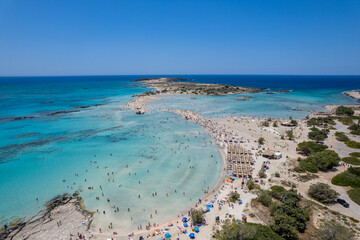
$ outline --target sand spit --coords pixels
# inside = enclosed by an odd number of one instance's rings
[[[153,96],[140,96],[129,102],[127,103],[122,105],[122,107],[128,108],[132,110],[138,114],[142,114],[146,113],[149,109],[145,106],[148,104],[154,101],[160,100],[158,99],[160,98]]]
[[[79,235],[90,237],[90,235],[88,231],[93,220],[93,213],[85,209],[82,204],[82,198],[76,196],[65,195],[59,196],[50,201],[47,205],[47,209],[41,212],[32,219],[26,222],[21,222],[15,223],[9,226],[6,231],[0,233],[0,239],[25,239],[30,240],[34,239],[38,240],[47,239],[79,239]]]

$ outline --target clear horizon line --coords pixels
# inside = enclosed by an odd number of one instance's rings
[[[91,77],[112,76],[171,76],[194,76],[199,75],[218,76],[222,75],[235,76],[360,76],[360,74],[91,74],[89,75],[8,75],[0,76],[0,78],[10,77]]]

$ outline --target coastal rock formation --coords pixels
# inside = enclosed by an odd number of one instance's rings
[[[352,91],[344,92],[345,95],[346,93],[346,95],[351,97],[355,99],[360,102],[360,90],[356,90]]]
[[[65,194],[63,196],[59,196],[51,200],[47,205],[46,209],[31,220],[24,222],[18,222],[11,225],[5,230],[0,233],[0,239],[25,239],[29,240],[34,239],[78,239],[78,233],[84,236],[84,234],[89,235],[88,231],[93,220],[93,213],[85,209],[82,204],[82,199],[75,194],[72,196]]]

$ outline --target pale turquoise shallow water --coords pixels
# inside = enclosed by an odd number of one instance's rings
[[[31,217],[44,208],[44,204],[59,193],[80,191],[87,209],[97,210],[101,213],[96,215],[95,223],[104,229],[112,221],[114,228],[119,227],[124,230],[134,230],[140,224],[144,226],[150,221],[150,213],[154,215],[150,222],[161,222],[183,211],[204,194],[202,189],[211,189],[217,181],[222,167],[221,159],[216,147],[202,128],[172,113],[154,111],[144,115],[137,115],[133,112],[119,106],[131,100],[132,93],[144,92],[145,88],[133,87],[128,81],[113,82],[67,83],[56,85],[39,83],[37,88],[27,84],[2,86],[2,107],[0,113],[1,118],[0,157],[0,223],[5,224],[20,217]],[[15,121],[14,116],[26,116],[35,118]],[[65,110],[79,110],[79,112],[53,114]],[[113,205],[119,208],[119,212],[114,212]],[[158,209],[158,215],[154,214],[154,209]],[[157,197],[151,196],[156,192]],[[93,187],[94,191],[87,188]],[[107,202],[108,197],[112,202]]]
[[[198,95],[195,100],[188,96],[166,96],[160,101],[150,104],[152,110],[146,115],[137,115],[119,105],[132,100],[132,95],[146,91],[142,86],[129,82],[138,76],[108,77],[13,78],[0,79],[0,224],[6,224],[20,217],[25,218],[32,216],[44,208],[44,203],[59,193],[80,191],[87,208],[101,211],[96,215],[95,222],[104,228],[111,221],[113,225],[127,231],[135,229],[140,224],[145,225],[150,221],[149,216],[156,208],[159,213],[150,222],[161,222],[181,212],[203,195],[203,189],[212,188],[218,179],[222,168],[220,156],[214,144],[202,128],[172,113],[158,112],[158,108],[179,108],[195,110],[206,116],[216,116],[233,113],[257,116],[284,117],[292,116],[301,119],[307,112],[292,111],[293,107],[303,109],[320,110],[324,104],[354,104],[354,100],[342,94],[343,88],[334,88],[298,89],[290,93],[265,94],[261,93],[253,94],[251,99],[244,102],[234,101],[240,96],[207,97]],[[114,213],[113,205],[119,208],[119,213]],[[30,118],[21,120],[16,118],[21,116]],[[157,198],[151,195],[157,191]],[[106,215],[101,214],[105,209]],[[95,188],[89,191],[90,186]]]
[[[316,89],[312,90],[308,89],[306,90],[296,90],[291,92],[283,93],[271,92],[274,94],[269,94],[265,92],[251,94],[247,94],[220,96],[193,96],[187,95],[175,96],[171,95],[161,96],[162,101],[152,102],[149,106],[155,109],[168,108],[174,109],[179,108],[195,111],[209,117],[214,117],[232,114],[259,117],[286,118],[293,117],[293,118],[302,119],[313,111],[318,111],[325,110],[324,105],[339,104],[357,104],[355,100],[341,93],[340,89]],[[244,96],[251,96],[245,101],[236,101]]]

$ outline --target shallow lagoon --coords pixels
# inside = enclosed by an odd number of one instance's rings
[[[46,202],[59,193],[80,191],[86,206],[91,210],[99,209],[100,214],[96,214],[95,223],[104,229],[112,221],[114,228],[120,227],[127,231],[134,230],[139,225],[156,222],[162,222],[181,212],[203,195],[203,190],[214,186],[221,172],[221,159],[216,147],[203,129],[175,114],[166,112],[159,112],[157,108],[178,108],[194,110],[208,117],[219,117],[233,113],[260,117],[265,116],[286,118],[290,116],[301,119],[309,112],[295,111],[291,109],[321,110],[325,104],[355,104],[354,100],[341,93],[344,89],[296,89],[292,92],[271,94],[259,93],[248,95],[254,97],[244,101],[235,101],[243,95],[235,95],[218,97],[198,96],[164,96],[162,100],[149,104],[152,110],[147,114],[140,116],[119,106],[131,100],[133,95],[148,90],[129,81],[140,76],[111,77],[74,77],[18,79],[12,78],[0,81],[0,196],[0,223],[5,224],[20,217],[27,218],[42,210]],[[25,120],[14,120],[20,116],[33,117]],[[114,205],[119,208],[119,212],[114,213]],[[158,215],[154,214],[154,209],[158,209]],[[151,195],[157,191],[157,198]],[[151,212],[154,218],[149,220]]]
[[[145,225],[149,222],[162,222],[183,211],[204,195],[203,189],[211,189],[217,182],[222,166],[221,159],[216,147],[202,128],[172,113],[154,111],[144,115],[138,115],[119,106],[131,99],[131,94],[146,91],[142,88],[131,88],[127,82],[114,89],[114,83],[103,84],[104,92],[97,87],[84,89],[81,85],[72,85],[73,89],[66,87],[62,97],[57,95],[53,98],[48,96],[44,92],[51,92],[54,86],[50,85],[35,90],[15,88],[14,92],[6,90],[9,94],[4,97],[9,103],[2,108],[0,147],[1,160],[0,169],[0,223],[4,224],[22,217],[26,218],[34,215],[41,210],[46,202],[58,194],[79,191],[87,208],[94,211],[98,209],[100,213],[96,215],[95,223],[104,230],[111,221],[114,227],[128,231],[136,229],[138,225]],[[11,116],[26,116],[35,116],[25,120],[11,120]],[[48,113],[75,109],[80,111],[53,115]],[[25,99],[18,102],[14,101],[20,90]],[[114,205],[119,208],[119,212],[114,212]],[[79,106],[91,106],[86,108],[79,108]],[[156,208],[159,214],[153,214]],[[129,90],[122,94],[123,89]],[[47,100],[55,103],[45,103]]]
[[[264,92],[249,94],[230,95],[224,96],[200,96],[180,95],[182,96],[166,95],[161,97],[162,100],[149,104],[153,109],[170,108],[174,109],[179,108],[195,111],[205,116],[212,117],[220,117],[226,115],[232,114],[259,117],[286,118],[293,117],[293,118],[302,119],[313,111],[318,111],[325,110],[323,105],[340,104],[357,104],[355,100],[347,96],[337,89],[311,89],[303,90],[299,89],[289,92],[276,92],[272,91],[268,92]],[[251,97],[246,99],[246,101],[238,101],[235,99],[240,99],[244,97]]]

